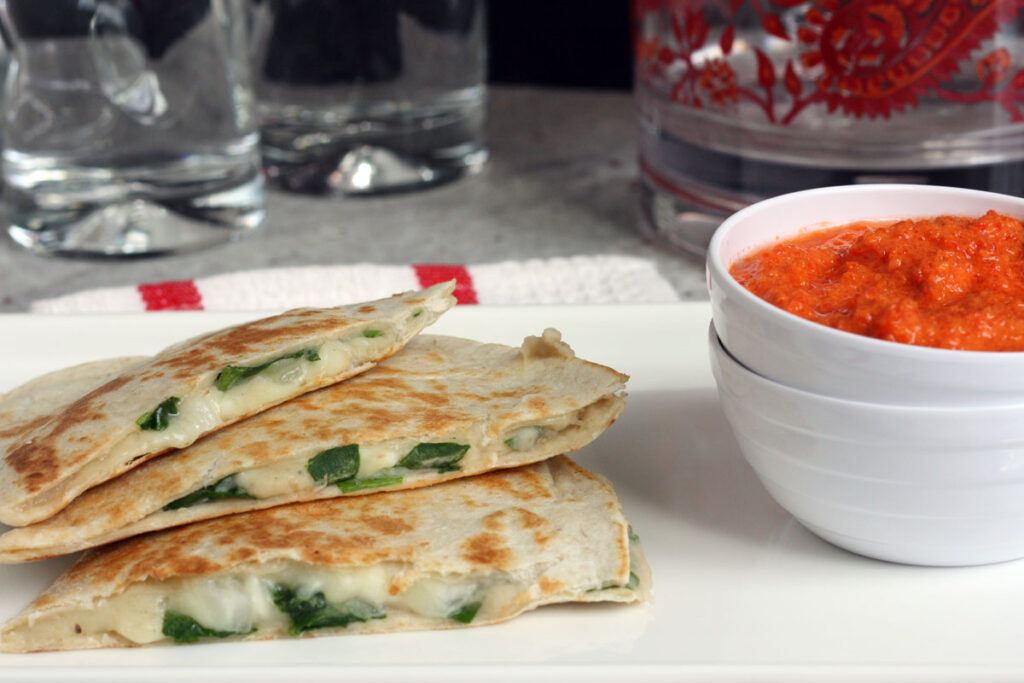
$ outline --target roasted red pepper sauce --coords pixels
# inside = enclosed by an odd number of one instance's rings
[[[815,232],[768,247],[734,264],[730,270],[734,278],[762,299],[801,317],[842,330],[901,343],[956,349],[992,351],[1024,351],[1024,225],[1019,220],[991,211],[981,217],[941,216],[901,221],[885,225],[861,223]]]

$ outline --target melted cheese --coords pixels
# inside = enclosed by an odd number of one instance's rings
[[[324,378],[337,376],[355,366],[361,365],[390,345],[393,332],[381,325],[374,325],[372,329],[380,329],[385,333],[378,337],[366,338],[360,334],[341,340],[327,341],[318,348],[319,361],[311,361],[301,358],[283,359],[272,364],[263,371],[225,391],[220,391],[212,383],[182,398],[178,405],[179,414],[171,419],[165,430],[134,430],[111,449],[111,457],[118,462],[125,462],[141,454],[157,452],[189,445],[201,435],[216,429],[219,425],[256,412],[294,396],[301,387],[322,385]]]
[[[252,496],[262,499],[291,494],[296,492],[320,488],[320,484],[312,478],[307,468],[309,458],[292,459],[266,466],[241,471],[233,475],[236,483]],[[389,470],[419,442],[413,440],[392,440],[360,446],[360,466],[356,476],[360,478],[369,478],[383,471]]]
[[[162,638],[162,622],[165,609],[165,593],[153,584],[139,583],[128,587],[123,593],[103,601],[92,609],[70,610],[58,616],[40,620],[30,627],[34,630],[56,630],[58,634],[115,632],[135,643],[150,643]]]
[[[468,602],[480,600],[485,594],[485,586],[479,580],[469,577],[432,576],[418,580],[405,590],[392,595],[390,590],[403,568],[393,564],[337,569],[290,564],[263,571],[259,574],[148,581],[132,585],[122,594],[100,602],[91,609],[72,610],[37,621],[29,628],[56,632],[116,633],[135,643],[145,644],[167,639],[162,633],[164,612],[171,610],[190,616],[203,626],[213,630],[247,634],[252,629],[287,628],[290,619],[274,605],[270,591],[274,584],[284,584],[294,589],[302,597],[322,592],[329,603],[337,605],[354,598],[385,609],[409,612],[425,617],[445,620]]]
[[[544,428],[533,426],[519,428],[513,431],[503,441],[511,450],[518,451],[524,451],[533,448],[536,444],[544,435]]]
[[[440,577],[418,581],[401,594],[407,608],[423,616],[446,618],[465,604],[475,601],[481,591],[479,584],[454,577]]]
[[[348,370],[354,365],[361,365],[387,345],[387,336],[372,340],[380,343],[373,346],[354,348],[350,340],[325,342],[318,350],[319,360],[311,361],[301,358],[284,359],[274,363],[265,370],[225,391],[220,391],[213,387],[205,391],[205,397],[215,403],[223,419],[229,420],[258,411],[261,407],[279,402],[293,395],[297,386],[320,385],[324,378],[336,376]]]
[[[292,459],[264,467],[241,471],[233,475],[235,483],[252,496],[262,499],[285,495],[306,490],[310,490],[318,486],[307,470],[307,459]]]
[[[299,458],[234,473],[235,482],[252,496],[261,499],[270,498],[320,488],[320,484],[310,476],[307,469],[308,458]],[[393,470],[401,459],[420,442],[414,439],[396,439],[368,444],[359,444],[360,463],[356,479],[366,479]],[[538,424],[516,428],[505,435],[501,441],[512,450],[523,451],[533,448],[539,443],[579,423],[583,410],[550,419]],[[466,469],[473,469],[479,466],[475,460],[486,457],[479,449],[471,447],[459,464]],[[451,437],[455,442],[466,443],[472,440],[459,437]]]
[[[410,439],[402,440],[389,440],[377,443],[360,445],[360,465],[357,478],[369,478],[383,471],[395,467],[402,458],[418,445],[419,441]]]
[[[247,632],[257,623],[267,623],[271,621],[286,623],[287,618],[274,606],[266,581],[254,576],[225,576],[202,580],[181,581],[177,589],[169,591],[166,600],[166,608],[190,616],[199,623],[214,630],[233,632]],[[162,638],[163,634],[158,632],[157,639]]]

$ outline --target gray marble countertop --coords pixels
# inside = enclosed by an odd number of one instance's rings
[[[618,254],[650,258],[683,299],[706,299],[702,260],[666,251],[643,240],[637,229],[640,218],[637,195],[636,140],[632,97],[625,93],[515,87],[492,87],[488,131],[491,159],[481,173],[446,185],[418,192],[369,198],[314,197],[271,191],[268,196],[268,217],[260,232],[235,243],[181,256],[131,260],[77,260],[41,257],[25,252],[4,235],[0,249],[0,312],[26,311],[32,301],[92,288],[197,277],[262,267],[356,263],[483,263],[503,260],[599,254]]]

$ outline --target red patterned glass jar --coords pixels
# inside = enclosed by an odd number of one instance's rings
[[[664,243],[702,254],[714,229],[726,215],[764,197],[807,188],[856,183],[897,182],[960,186],[1019,195],[1024,192],[1024,22],[1020,15],[1022,0],[633,0],[636,87],[640,126],[640,159],[645,227]]]

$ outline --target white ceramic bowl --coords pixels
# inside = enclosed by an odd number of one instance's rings
[[[851,401],[798,390],[763,378],[737,362],[723,347],[712,326],[709,337],[712,366],[723,410],[744,455],[772,497],[808,529],[836,545],[859,554],[901,563],[944,566],[985,564],[1024,557],[1024,404],[947,406],[899,406]]]
[[[979,215],[992,209],[1024,220],[1024,199],[986,192],[931,186],[895,185],[865,185],[817,189],[785,195],[762,201],[734,214],[721,225],[710,242],[707,264],[709,290],[715,326],[727,350],[745,365],[767,378],[795,387],[856,400],[950,404],[976,400],[999,401],[1024,399],[1024,352],[978,352],[919,347],[875,339],[830,328],[783,311],[752,294],[729,275],[728,269],[735,261],[762,247],[807,231],[864,220],[892,220],[948,214]]]

